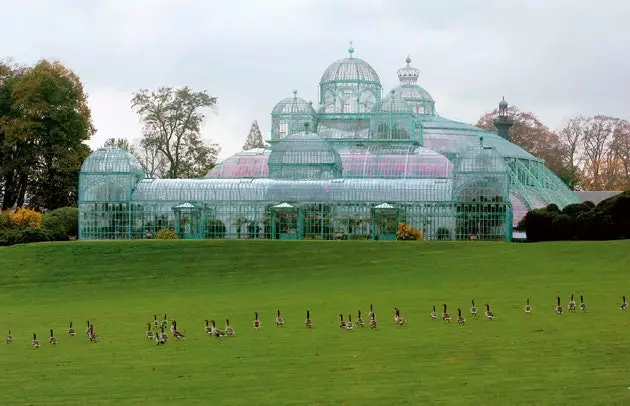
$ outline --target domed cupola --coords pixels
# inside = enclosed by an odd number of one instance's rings
[[[419,77],[419,69],[415,68],[411,66],[411,59],[408,55],[406,59],[406,66],[398,70],[397,73],[401,84],[395,89],[395,96],[408,102],[416,114],[431,115],[435,115],[435,104],[434,100],[427,90],[416,84]]]
[[[269,177],[273,179],[306,180],[323,180],[341,177],[342,169],[342,162],[339,154],[331,144],[317,134],[308,131],[309,125],[304,125],[305,131],[288,135],[273,145],[268,161],[268,169]]]
[[[369,64],[361,59],[354,57],[354,49],[351,45],[348,50],[349,56],[332,63],[323,74],[320,81],[320,113],[327,114],[345,114],[368,113],[379,99],[380,101],[382,87],[377,73]]]
[[[312,106],[312,102],[302,99],[297,96],[297,90],[293,90],[293,97],[286,98],[276,104],[272,112],[272,130],[271,137],[273,141],[284,137],[289,134],[301,131],[305,122],[308,123],[310,128],[315,128],[316,122],[316,113]]]
[[[416,125],[412,107],[403,99],[396,97],[394,88],[387,97],[377,103],[371,113],[370,118],[370,122],[371,138],[375,139],[390,140],[395,140],[418,141],[416,134]]]

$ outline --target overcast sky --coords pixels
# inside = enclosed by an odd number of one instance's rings
[[[368,62],[378,72],[385,92],[397,85],[396,70],[404,65],[404,58],[410,53],[413,65],[421,70],[418,83],[433,95],[439,115],[473,124],[483,112],[493,109],[502,96],[523,110],[535,112],[544,123],[555,129],[570,116],[604,114],[630,119],[630,0],[527,0],[408,0],[317,0],[309,1],[235,0],[227,1],[149,0],[69,1],[0,0],[0,57],[30,64],[42,58],[57,59],[79,74],[87,90],[97,132],[90,145],[96,149],[109,137],[139,139],[141,127],[130,107],[131,94],[138,89],[188,85],[197,90],[206,90],[218,99],[218,114],[209,114],[203,135],[222,145],[221,158],[240,150],[253,120],[258,120],[265,137],[269,134],[271,110],[276,102],[291,95],[293,89],[317,105],[319,78],[329,64],[347,56],[348,43],[352,39],[356,56]]]

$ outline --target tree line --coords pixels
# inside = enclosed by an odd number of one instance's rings
[[[79,173],[82,162],[91,152],[86,142],[96,133],[88,103],[88,97],[78,76],[59,62],[42,60],[29,67],[8,61],[0,61],[0,211],[26,206],[42,211],[76,205]],[[204,176],[217,162],[220,147],[202,135],[202,127],[209,112],[216,112],[218,99],[203,91],[196,91],[186,86],[181,88],[161,87],[155,90],[141,89],[132,96],[129,107],[137,113],[142,125],[142,132],[136,140],[110,138],[104,145],[124,148],[136,156],[148,175],[155,178],[192,178]],[[630,124],[628,120],[600,115],[592,117],[575,116],[563,128],[555,132],[540,122],[534,114],[511,107],[509,111],[515,122],[510,131],[511,140],[539,158],[571,188],[587,190],[611,190],[630,189]],[[253,121],[242,150],[267,147],[257,121]],[[478,127],[494,132],[493,120],[499,113],[495,110],[483,115],[477,123]]]

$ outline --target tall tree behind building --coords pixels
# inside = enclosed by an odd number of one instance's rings
[[[242,148],[244,150],[248,150],[256,148],[265,148],[265,143],[261,134],[257,120],[254,120],[251,127],[245,143]]]
[[[85,143],[95,132],[91,119],[91,113],[87,103],[87,96],[77,75],[60,63],[43,60],[29,67],[0,63],[0,201],[2,209],[22,206],[26,203],[35,209],[51,209],[76,204],[79,172],[83,159],[91,152]]]
[[[177,89],[163,87],[153,91],[143,89],[135,94],[131,103],[132,107],[139,115],[143,124],[143,137],[141,145],[159,155],[156,159],[164,159],[166,163],[164,178],[189,178],[203,176],[215,165],[220,148],[216,145],[204,140],[201,135],[201,127],[206,117],[202,110],[215,108],[217,99],[208,95],[205,91],[195,92],[188,87]]]

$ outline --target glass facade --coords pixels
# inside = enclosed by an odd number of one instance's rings
[[[397,71],[400,84],[383,98],[379,75],[364,61],[355,57],[351,47],[348,57],[336,61],[326,69],[320,80],[320,99],[318,108],[294,94],[278,103],[272,110],[271,147],[240,152],[220,162],[202,179],[147,179],[137,159],[126,151],[114,148],[98,149],[86,159],[81,169],[79,191],[79,239],[134,239],[153,238],[162,229],[174,229],[179,238],[334,239],[393,240],[399,223],[406,222],[422,230],[426,239],[455,239],[510,240],[513,226],[531,209],[553,203],[561,207],[580,201],[540,160],[494,133],[436,115],[434,100],[426,90],[416,84],[420,74],[407,57],[406,66]]]

